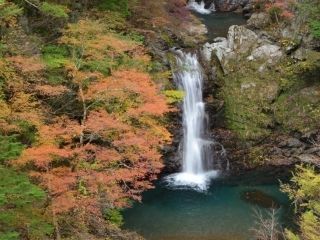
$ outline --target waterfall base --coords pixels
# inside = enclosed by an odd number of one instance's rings
[[[188,3],[187,8],[194,11],[199,13],[202,14],[210,14],[210,13],[215,11],[215,7],[213,3],[210,7],[211,8],[206,9],[205,6],[204,0],[199,3],[194,0],[190,0]]]
[[[210,185],[211,180],[215,178],[219,175],[219,171],[213,170],[211,171],[206,172],[199,174],[190,173],[186,172],[176,173],[165,177],[164,180],[167,184],[168,187],[176,189],[176,188],[181,189],[191,189],[199,191],[207,191]]]

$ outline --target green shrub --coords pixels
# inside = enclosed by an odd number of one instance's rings
[[[179,90],[166,90],[165,92],[164,90],[165,97],[166,95],[167,100],[170,104],[180,102],[184,99],[185,95],[185,93],[183,91]]]
[[[67,58],[69,55],[69,53],[67,47],[63,45],[47,45],[43,47],[42,52],[42,58],[49,69],[52,69],[59,68],[63,67],[67,60]]]
[[[26,121],[20,121],[16,123],[19,127],[19,132],[17,135],[17,139],[24,144],[29,146],[36,142],[37,138],[37,127],[32,124]]]
[[[11,2],[4,0],[0,0],[0,26],[2,25],[2,21],[6,21],[21,14],[22,13],[22,9],[18,7],[18,6]]]
[[[320,38],[320,1],[318,0],[303,0],[305,1],[300,1],[298,5],[300,13],[300,14],[304,16],[309,24],[312,35],[316,38]]]
[[[65,75],[65,70],[63,69],[48,69],[46,73],[46,80],[47,80],[49,84],[54,85],[61,85],[67,83],[68,81]]]
[[[4,56],[4,55],[7,50],[7,45],[3,43],[0,42],[0,58]]]
[[[68,10],[65,6],[57,4],[45,2],[44,1],[40,7],[41,12],[42,12],[47,15],[58,18],[67,19],[68,17]]]
[[[69,55],[70,55],[67,46],[63,45],[47,45],[42,48],[42,58],[47,67],[46,76],[46,78],[49,83],[50,84],[54,85],[58,85],[62,84],[66,82],[65,73],[63,68],[66,63],[67,63]]]
[[[111,30],[117,31],[118,32],[127,31],[127,24],[125,16],[124,16],[120,13],[119,12],[105,11],[103,17],[101,19],[104,24],[106,29]]]
[[[121,38],[119,39],[129,40],[139,43],[143,43],[145,39],[144,36],[138,33],[133,32],[129,32],[125,34],[117,34],[117,37]]]
[[[0,233],[0,240],[19,240],[19,233],[17,232],[7,232],[3,233]]]
[[[310,25],[312,35],[316,38],[320,39],[320,21],[315,20],[311,22]]]
[[[121,226],[123,223],[123,216],[122,216],[120,211],[118,210],[120,209],[113,208],[110,208],[106,209],[104,214],[105,218],[105,219],[118,226]]]
[[[275,22],[279,22],[280,18],[281,15],[283,11],[280,7],[274,6],[272,6],[268,11],[269,14],[272,21]]]
[[[133,68],[142,71],[147,71],[148,66],[146,64],[144,61],[135,59],[130,56],[126,54],[121,54],[116,58],[117,68]]]
[[[103,60],[95,60],[87,61],[83,63],[80,70],[94,72],[94,71],[98,71],[102,73],[102,74],[106,76],[110,76],[112,67],[116,67],[116,63],[111,60],[112,59],[106,58]]]
[[[53,227],[44,216],[41,209],[44,205],[46,196],[44,191],[30,182],[26,175],[18,173],[10,169],[0,166],[0,227],[0,239],[6,240],[17,239],[21,239],[21,237],[18,238],[18,233],[22,232],[27,235],[25,239],[46,239],[48,235],[51,235],[53,231]]]
[[[297,240],[301,239],[308,240],[315,240],[319,239],[320,233],[320,217],[319,219],[320,211],[320,174],[316,171],[314,167],[301,165],[296,167],[296,169],[290,184],[283,184],[281,187],[284,192],[288,193],[289,197],[293,202],[295,206],[297,212],[300,216],[299,221],[299,225],[300,231],[297,235],[288,230],[286,230],[286,236],[288,240]]]
[[[128,93],[126,98],[123,98],[111,97],[107,102],[103,103],[106,104],[104,106],[107,112],[110,113],[125,113],[129,108],[133,108],[137,107],[141,104],[141,100],[139,99],[139,95],[134,93]]]
[[[17,140],[16,136],[1,136],[0,134],[0,163],[2,163],[6,161],[14,159],[20,156],[21,153],[23,149],[23,145],[18,141]]]
[[[106,10],[115,11],[120,13],[125,16],[128,16],[130,12],[129,11],[128,0],[102,0],[100,4],[98,5],[98,9],[103,11]]]

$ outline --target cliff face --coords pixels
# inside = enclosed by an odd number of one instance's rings
[[[320,87],[319,83],[320,71],[320,53],[313,48],[319,41],[311,37],[309,33],[305,31],[307,25],[299,14],[294,15],[289,21],[276,22],[267,12],[256,12],[249,20],[247,26],[233,26],[229,29],[228,38],[216,38],[213,43],[206,43],[202,50],[203,58],[211,61],[212,66],[207,69],[215,68],[217,77],[215,81],[218,87],[213,90],[215,95],[220,101],[220,114],[212,113],[213,119],[217,124],[214,132],[227,148],[234,169],[241,168],[264,167],[268,165],[278,166],[285,165],[292,165],[298,162],[302,162],[320,166],[319,137],[319,99]]]

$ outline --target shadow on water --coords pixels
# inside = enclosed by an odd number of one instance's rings
[[[292,212],[290,206],[287,196],[279,190],[279,184],[272,181],[268,184],[258,184],[253,178],[251,183],[239,181],[236,184],[234,180],[230,182],[226,179],[217,179],[212,182],[210,189],[205,193],[198,192],[193,190],[178,190],[167,188],[164,182],[158,181],[155,189],[148,191],[143,194],[143,203],[134,203],[132,207],[123,211],[125,223],[124,228],[136,231],[149,240],[245,240],[252,239],[250,230],[253,226],[255,221],[254,213],[254,209],[259,209],[265,211],[267,207],[272,205],[278,208],[278,216],[281,223],[285,226],[291,225]]]
[[[228,32],[229,27],[233,25],[242,25],[246,24],[246,20],[243,18],[242,14],[233,12],[221,13],[223,12],[215,12],[210,14],[204,15],[197,13],[193,13],[203,22],[201,23],[205,24],[208,30],[208,40],[211,41],[215,38],[218,37],[226,37]]]

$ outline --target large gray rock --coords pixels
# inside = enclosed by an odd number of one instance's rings
[[[229,28],[228,35],[228,46],[231,50],[236,52],[245,53],[247,52],[255,46],[257,45],[258,37],[254,32],[242,26],[241,26],[234,25]]]
[[[201,53],[204,59],[209,63],[212,59],[214,54],[215,57],[219,62],[225,74],[226,73],[228,72],[228,61],[231,59],[235,58],[235,53],[228,46],[228,40],[225,38],[216,38],[214,43],[205,43],[203,47]]]
[[[291,138],[286,139],[286,140],[281,142],[280,144],[279,142],[279,146],[283,148],[299,148],[303,146],[303,144],[299,139],[291,137]]]
[[[256,29],[261,29],[265,27],[270,24],[271,20],[269,14],[262,12],[258,13],[253,13],[249,19],[248,19],[247,23],[248,27]]]
[[[283,54],[280,47],[276,45],[268,44],[264,45],[263,45],[253,50],[251,54],[247,59],[250,60],[261,60],[268,61],[268,63],[273,64],[280,60],[283,55]]]
[[[302,48],[297,49],[292,55],[292,58],[299,61],[303,61],[306,60],[307,56],[307,52],[306,49]]]
[[[256,70],[263,72],[268,66],[273,65],[279,61],[284,54],[279,46],[273,44],[269,37],[263,34],[258,36],[256,33],[250,30],[243,26],[232,25],[229,29],[227,38],[220,37],[215,39],[213,43],[206,43],[203,47],[201,53],[204,60],[208,63],[213,59],[213,55],[218,61],[222,68],[224,73],[226,74],[230,71],[232,63],[243,58],[244,56],[248,56],[247,59],[249,61],[259,61],[263,64]]]

